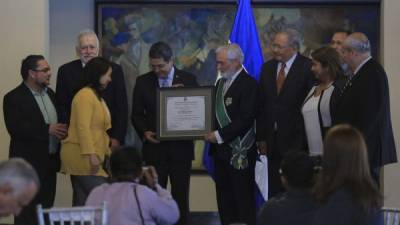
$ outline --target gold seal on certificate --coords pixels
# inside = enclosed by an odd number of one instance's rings
[[[172,140],[195,139],[202,139],[204,134],[211,131],[213,127],[212,113],[213,105],[213,96],[214,86],[207,86],[205,87],[187,87],[165,88],[159,88],[157,96],[157,137],[161,140]]]

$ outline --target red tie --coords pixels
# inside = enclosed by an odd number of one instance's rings
[[[279,94],[282,88],[286,77],[285,76],[285,67],[286,67],[285,63],[282,63],[278,75],[276,82],[277,89],[277,93]]]

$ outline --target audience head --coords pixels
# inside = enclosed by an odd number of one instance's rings
[[[113,151],[111,155],[110,160],[111,175],[114,180],[119,182],[126,181],[135,181],[140,178],[142,172],[142,168],[143,164],[142,159],[139,153],[135,148],[131,147],[122,147]]]
[[[272,40],[272,44],[271,47],[273,55],[275,59],[282,62],[286,62],[295,54],[299,51],[302,42],[302,38],[301,34],[297,30],[289,28],[284,30],[277,32]]]
[[[162,78],[166,78],[171,70],[173,66],[173,53],[171,48],[167,43],[163,42],[158,42],[154,44],[150,48],[149,52],[150,66],[152,70],[158,77]]]
[[[357,67],[367,58],[370,57],[371,53],[371,48],[370,43],[366,35],[360,32],[355,32],[348,36],[344,42],[342,49],[342,53],[343,61],[349,65],[349,66],[353,73]]]
[[[340,54],[343,44],[345,40],[351,33],[350,31],[346,30],[336,30],[333,34],[331,39],[330,46],[331,47],[337,51]]]
[[[299,151],[291,151],[286,154],[283,159],[281,163],[281,179],[283,184],[287,189],[294,188],[299,188],[304,189],[312,187],[314,179],[314,163],[310,157],[305,152]]]
[[[311,53],[312,59],[312,65],[311,69],[315,75],[318,80],[322,82],[327,82],[334,81],[338,77],[343,76],[343,70],[341,64],[339,53],[331,47],[326,46],[318,49]]]
[[[221,76],[225,78],[229,78],[233,76],[242,66],[243,61],[244,59],[244,55],[239,45],[232,43],[234,44],[230,44],[218,47],[216,50],[216,55],[217,69],[221,75]]]
[[[325,201],[332,192],[343,188],[350,192],[365,210],[368,210],[374,207],[379,207],[381,198],[379,191],[370,174],[370,169],[368,159],[367,147],[362,134],[355,128],[346,124],[342,124],[332,127],[327,133],[324,140],[324,153],[322,159],[322,169],[315,188],[315,193],[318,200]]]
[[[80,32],[77,37],[76,50],[77,55],[79,56],[81,60],[84,64],[88,63],[91,59],[98,56],[99,54],[99,42],[98,38],[96,34],[93,30],[87,29],[85,29]]]
[[[33,167],[29,163],[24,160],[20,158],[13,158],[9,160],[0,163],[0,217],[4,217],[10,215],[18,215],[24,206],[25,207],[31,201],[39,190],[40,184],[38,176]]]
[[[89,86],[95,90],[97,94],[98,94],[106,88],[109,82],[111,82],[111,76],[112,70],[111,63],[107,60],[101,57],[95,57],[88,62],[84,68],[84,76],[87,80],[86,81],[86,86]]]
[[[26,58],[22,60],[21,67],[21,75],[23,79],[30,87],[36,88],[42,88],[48,86],[50,83],[51,74],[51,70],[49,65],[48,63],[42,55],[30,55],[26,57]]]

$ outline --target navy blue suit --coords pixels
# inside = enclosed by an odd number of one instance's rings
[[[218,208],[222,225],[227,225],[233,223],[237,223],[256,224],[255,199],[255,190],[254,173],[255,161],[257,153],[254,145],[247,151],[248,167],[240,170],[236,169],[231,165],[232,149],[229,144],[238,137],[244,138],[244,136],[254,124],[256,118],[258,93],[257,82],[243,70],[242,70],[227,90],[224,96],[224,102],[227,114],[232,122],[224,127],[220,126],[216,118],[215,119],[216,128],[224,142],[223,144],[211,144],[210,154],[214,156],[215,166],[215,178]],[[220,85],[221,80],[219,80],[216,86]]]
[[[375,179],[378,180],[380,167],[386,164],[397,162],[396,150],[395,145],[391,121],[389,91],[387,76],[384,70],[380,64],[374,60],[368,60],[352,78],[350,86],[344,90],[342,96],[339,98],[337,106],[333,114],[333,124],[346,123],[354,126],[359,129],[364,136],[368,150],[369,161],[372,173]]]
[[[154,144],[144,140],[142,151],[143,157],[146,164],[154,166],[157,171],[160,184],[162,187],[166,188],[169,176],[171,184],[171,191],[173,198],[177,201],[180,212],[180,218],[177,224],[183,225],[188,224],[189,214],[189,190],[191,163],[194,158],[194,145],[192,140],[178,140],[176,141],[162,141],[158,144]],[[159,86],[157,75],[152,71],[137,78],[133,94],[132,113],[132,122],[139,135],[143,137],[145,131],[149,131],[156,132],[157,111],[157,90]],[[189,73],[175,69],[172,85],[181,84],[186,87],[194,86],[198,86],[195,76]]]

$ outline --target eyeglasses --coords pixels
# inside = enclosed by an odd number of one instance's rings
[[[37,72],[41,72],[46,73],[50,71],[51,70],[48,66],[47,68],[39,69],[34,69],[33,71]]]
[[[282,50],[287,48],[291,46],[281,46],[277,44],[271,44],[271,49],[276,50]]]
[[[156,69],[161,69],[165,68],[168,64],[162,64],[154,65],[150,64],[151,69],[155,70]]]

